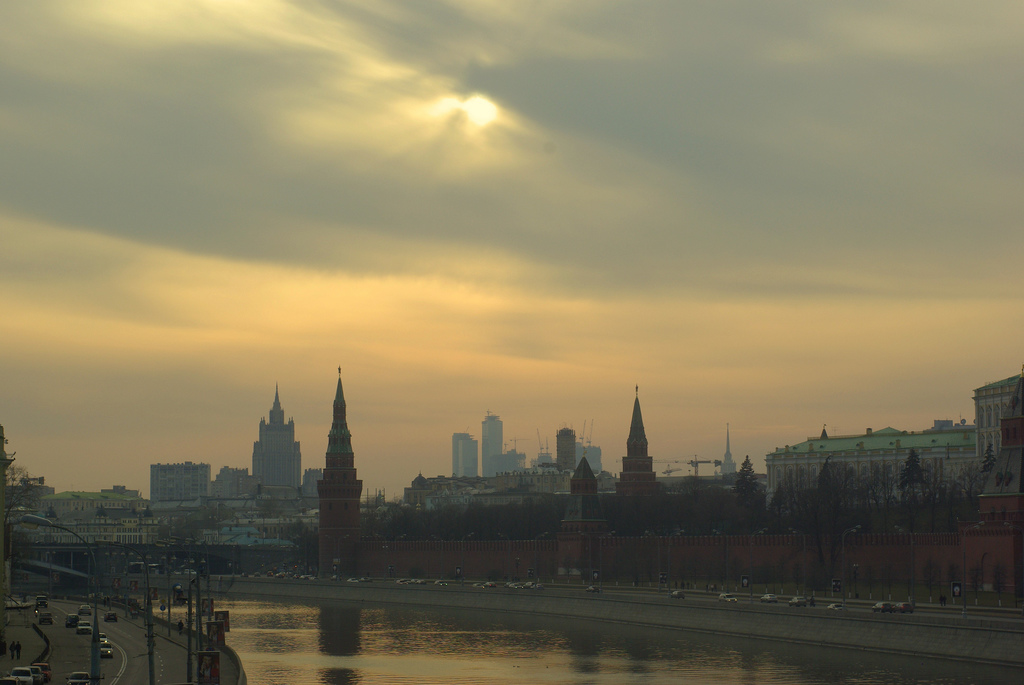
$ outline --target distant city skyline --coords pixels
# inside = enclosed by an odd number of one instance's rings
[[[974,420],[972,391],[1020,370],[1024,276],[1013,264],[1024,243],[1021,183],[1024,5],[1018,2],[962,3],[684,3],[668,0],[524,4],[379,0],[370,4],[173,2],[137,6],[105,0],[33,0],[5,13],[0,29],[0,417],[19,465],[61,490],[147,484],[149,463],[187,462],[250,468],[256,421],[266,413],[270,387],[281,381],[307,468],[322,468],[335,369],[342,366],[365,491],[398,495],[416,473],[448,474],[453,432],[476,433],[484,411],[501,415],[504,444],[532,457],[538,429],[548,438],[565,425],[600,445],[605,470],[621,470],[635,385],[639,384],[652,460],[722,459],[727,424],[734,463],[749,455],[760,473],[767,453],[821,432],[855,434],[889,425],[921,431],[937,420]]]

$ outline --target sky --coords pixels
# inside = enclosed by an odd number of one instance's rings
[[[0,419],[18,464],[59,490],[93,490],[119,484],[149,492],[149,463],[188,461],[251,467],[252,444],[279,388],[285,416],[294,418],[305,468],[322,467],[340,365],[358,471],[366,491],[398,496],[416,475],[450,474],[452,432],[479,433],[486,411],[502,416],[506,444],[532,457],[565,425],[587,433],[609,471],[619,471],[637,387],[656,470],[681,460],[722,458],[728,423],[733,456],[764,471],[764,454],[821,432],[851,434],[874,428],[926,429],[935,419],[974,420],[972,390],[1022,368],[1024,213],[1024,6],[1019,2],[865,2],[491,1],[38,0],[4,4],[0,26]]]

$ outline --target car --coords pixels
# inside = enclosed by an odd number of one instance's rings
[[[51,670],[48,662],[36,662],[30,665],[33,666],[38,666],[42,671],[44,678],[44,682],[50,682],[52,678],[52,670]]]
[[[100,658],[113,658],[113,648],[110,643],[100,644]]]
[[[482,583],[481,587],[486,588],[496,588],[498,584],[492,581],[488,581],[483,583]]]
[[[38,619],[38,625],[52,625],[54,622],[52,613],[47,611],[39,612]]]
[[[788,602],[789,606],[807,606],[808,602],[807,598],[802,596],[793,596]]]
[[[760,602],[765,603],[777,603],[778,599],[777,595],[769,593],[760,596]]]
[[[900,613],[914,613],[914,605],[910,602],[903,602],[896,605],[896,610]]]
[[[15,679],[21,685],[34,685],[35,680],[29,667],[25,666],[26,667],[16,667],[12,669],[9,675],[10,677]]]
[[[37,665],[31,665],[27,668],[29,668],[32,674],[34,681],[35,685],[43,685],[45,682],[45,677],[43,672],[41,668]]]
[[[92,609],[90,605],[84,604],[78,608],[77,614],[81,616],[92,616]]]
[[[881,601],[876,603],[872,606],[872,612],[879,613],[894,613],[896,610],[896,605],[890,602]]]
[[[439,586],[447,586],[448,582],[444,580],[438,579],[439,580],[435,580],[433,584]]]
[[[104,615],[104,622],[118,622],[118,617],[116,612],[106,612]]]
[[[0,677],[0,685],[19,685],[19,681],[16,678],[8,676]]]
[[[845,607],[840,603],[832,603],[826,607],[828,610],[839,611],[845,610]]]
[[[361,581],[360,580],[359,578],[352,577],[347,579],[347,582],[353,583],[357,583]]]
[[[683,590],[678,589],[670,592],[669,597],[676,599],[685,599],[685,594]]]
[[[738,602],[738,598],[734,594],[730,593],[720,593],[718,597],[718,602]]]
[[[597,586],[591,585],[587,587],[585,591],[589,593],[599,593],[601,592],[601,588]]]
[[[362,577],[358,578],[358,582],[373,582],[373,579],[369,577]]]
[[[37,595],[35,599],[35,604],[36,608],[48,608],[48,595]]]
[[[546,589],[544,585],[540,583],[535,583],[531,589],[540,590]]]
[[[80,671],[70,673],[67,677],[67,685],[90,685],[91,681],[90,675],[88,672]]]
[[[76,614],[68,614],[65,621],[65,627],[70,628],[76,627],[79,621],[80,616]]]
[[[93,630],[91,623],[88,621],[80,620],[76,627],[76,634],[92,634]]]

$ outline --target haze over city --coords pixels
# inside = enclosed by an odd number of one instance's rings
[[[960,3],[398,2],[138,2],[42,0],[5,7],[0,38],[0,419],[19,464],[57,489],[97,490],[115,483],[148,490],[150,463],[190,460],[244,468],[278,385],[285,416],[294,418],[305,469],[323,466],[338,366],[342,367],[355,459],[365,490],[398,495],[414,476],[450,473],[452,432],[478,433],[486,411],[501,415],[507,445],[535,457],[538,430],[553,448],[558,427],[587,428],[608,470],[619,471],[637,383],[654,459],[721,458],[728,422],[736,461],[748,454],[763,473],[765,452],[821,432],[856,433],[868,427],[925,430],[936,419],[973,420],[972,389],[1018,372],[1022,361],[1022,152],[1024,8],[1019,2]]]

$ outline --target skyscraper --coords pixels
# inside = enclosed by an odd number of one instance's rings
[[[319,572],[321,576],[334,572],[350,571],[355,568],[355,554],[360,532],[360,499],[362,492],[362,483],[357,477],[351,440],[351,434],[347,425],[347,407],[344,397],[339,367],[339,376],[333,408],[333,422],[329,432],[325,466],[322,479],[318,481],[319,511]]]
[[[500,458],[503,450],[503,425],[499,416],[488,411],[482,424],[481,439],[481,457],[482,475],[488,478],[497,474],[495,458]]]
[[[454,433],[452,437],[452,476],[457,477],[478,477],[478,443],[469,433]]]
[[[254,443],[252,462],[252,474],[265,486],[288,486],[298,488],[301,484],[301,461],[300,444],[294,440],[295,433],[293,418],[285,422],[277,387],[275,387],[275,398],[269,414],[269,422],[261,417],[259,428],[259,440]]]
[[[576,468],[576,435],[574,430],[567,427],[563,427],[556,432],[556,465],[560,471],[567,471],[574,472]]]
[[[736,473],[736,465],[732,457],[730,446],[729,424],[727,424],[726,449],[722,460],[721,469],[721,475],[730,475]]]

